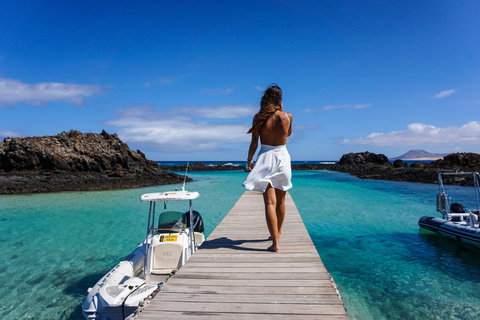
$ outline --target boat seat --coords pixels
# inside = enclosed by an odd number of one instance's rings
[[[152,267],[151,274],[168,274],[174,270],[180,268],[182,264],[182,257],[183,249],[182,245],[175,243],[159,243],[154,247],[152,252],[153,256]]]

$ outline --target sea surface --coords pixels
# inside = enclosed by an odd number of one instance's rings
[[[424,215],[435,215],[435,196],[439,188],[435,185],[382,181],[362,180],[348,174],[326,171],[294,171],[291,194],[325,265],[339,287],[350,319],[480,319],[480,252],[460,244],[453,240],[419,229],[417,220]],[[141,194],[171,190],[182,185],[170,185],[123,190],[0,196],[0,319],[82,319],[81,306],[88,290],[123,257],[135,249],[145,236],[148,210],[148,204],[139,201]],[[186,184],[186,190],[201,192],[200,198],[194,201],[194,207],[203,215],[207,235],[211,232],[233,206],[245,190],[240,186],[247,174],[241,171],[189,172],[194,181]],[[470,187],[450,187],[448,193],[460,195],[453,200],[468,206]]]
[[[222,164],[234,166],[242,166],[246,167],[247,163],[246,161],[194,161],[190,162],[180,161],[167,161],[163,162],[159,161],[157,162],[162,166],[170,167],[184,165],[188,163],[192,164],[193,163],[203,162],[205,165],[210,166],[214,166],[220,164]],[[329,160],[325,161],[293,161],[290,163],[295,164],[334,164],[338,162],[333,160],[332,160]]]

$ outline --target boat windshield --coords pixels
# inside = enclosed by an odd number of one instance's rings
[[[183,218],[183,213],[178,211],[165,211],[160,214],[158,226],[159,229],[167,229],[178,232],[182,229],[186,227],[186,225]]]

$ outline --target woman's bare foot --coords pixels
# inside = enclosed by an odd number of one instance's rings
[[[273,245],[269,247],[268,246],[267,250],[275,252],[279,251],[279,246],[275,246]]]

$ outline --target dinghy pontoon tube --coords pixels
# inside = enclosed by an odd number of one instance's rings
[[[480,227],[479,223],[480,219],[480,211],[479,207],[480,199],[479,173],[475,172],[461,173],[440,173],[438,177],[440,191],[437,195],[436,202],[437,211],[442,213],[442,218],[422,216],[418,222],[420,227],[446,236],[457,240],[461,242],[475,246],[480,248]],[[450,203],[451,199],[445,191],[443,176],[447,176],[466,177],[471,176],[473,180],[473,189],[475,197],[476,209],[466,210],[463,204],[457,203]]]

